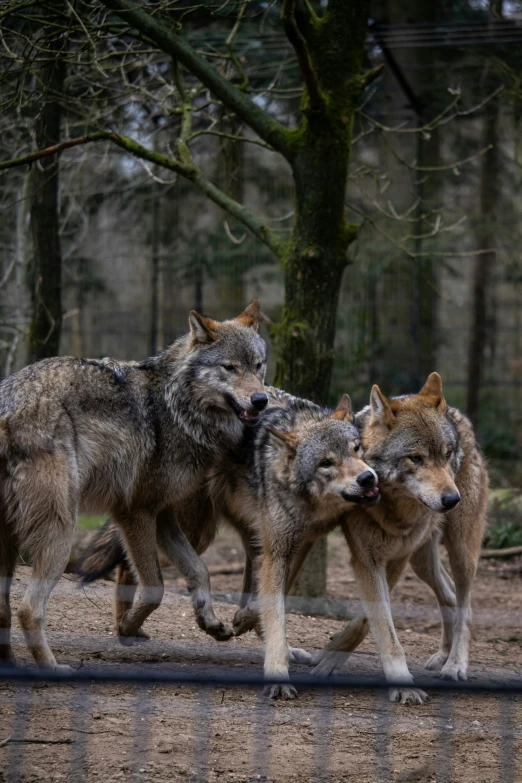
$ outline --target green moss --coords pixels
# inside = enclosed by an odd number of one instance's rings
[[[104,516],[88,516],[80,515],[78,522],[78,526],[80,529],[91,530],[95,530],[99,528],[105,523],[106,517]]]

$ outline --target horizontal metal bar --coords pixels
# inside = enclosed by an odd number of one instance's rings
[[[290,683],[303,688],[312,688],[372,690],[422,686],[423,689],[441,692],[470,693],[522,694],[522,678],[509,682],[492,680],[485,682],[456,682],[422,678],[414,685],[398,681],[386,681],[382,677],[376,678],[349,676],[336,676],[329,678],[321,678],[310,675],[293,675],[289,679],[273,678],[265,678],[260,675],[236,674],[209,674],[181,671],[162,672],[124,671],[108,668],[103,671],[82,669],[71,673],[66,673],[21,667],[19,668],[0,668],[0,682],[6,683],[23,681],[29,683],[38,682],[71,683],[100,682],[113,683],[188,684],[212,686],[221,685],[264,686],[268,684]]]

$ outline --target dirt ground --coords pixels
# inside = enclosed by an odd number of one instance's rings
[[[296,702],[268,704],[258,690],[215,687],[198,691],[188,685],[136,689],[126,686],[94,686],[81,689],[63,685],[39,685],[29,689],[0,685],[0,781],[180,781],[299,781],[324,780],[369,783],[373,781],[463,782],[522,781],[522,696],[505,701],[493,696],[458,695],[449,701],[433,694],[429,704],[413,707],[390,704],[376,693],[302,691]],[[112,583],[105,581],[81,590],[68,575],[56,586],[49,604],[48,627],[51,644],[59,661],[101,670],[116,666],[125,671],[132,666],[143,672],[174,669],[188,671],[261,673],[262,657],[261,644],[253,634],[219,644],[197,629],[183,582],[168,569],[164,603],[145,624],[153,640],[127,649],[114,639],[111,614]],[[482,563],[474,591],[475,621],[470,664],[470,680],[484,680],[491,676],[509,682],[520,676],[522,665],[522,579],[513,564]],[[409,571],[393,593],[395,620],[413,674],[422,681],[424,660],[437,648],[439,630],[438,615],[430,591]],[[357,610],[357,590],[342,537],[333,534],[329,540],[328,606],[338,617]],[[289,644],[312,650],[321,648],[344,623],[342,619],[288,614]],[[218,617],[229,623],[235,611],[234,596],[241,589],[241,573],[217,574],[212,579]],[[205,561],[215,567],[241,561],[241,545],[232,533],[225,532],[206,553]],[[381,673],[373,642],[369,638],[345,665],[345,671],[367,675]],[[29,575],[28,567],[19,567],[13,590],[13,606],[18,604]],[[13,645],[19,662],[30,662],[16,623]],[[307,673],[306,667],[294,666],[293,671]],[[8,737],[27,741],[5,743]]]

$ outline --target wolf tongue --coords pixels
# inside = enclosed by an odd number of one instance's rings
[[[365,497],[371,497],[377,494],[379,491],[378,487],[375,487],[365,493],[364,494]]]

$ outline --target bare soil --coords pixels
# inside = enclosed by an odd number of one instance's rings
[[[0,781],[122,781],[296,781],[325,780],[367,783],[374,781],[463,782],[522,781],[522,698],[501,699],[496,696],[457,695],[449,701],[434,694],[428,704],[416,707],[390,704],[378,693],[302,691],[295,702],[268,704],[257,689],[222,688],[195,689],[186,685],[135,689],[126,685],[94,686],[82,689],[64,685],[46,685],[18,688],[0,684]],[[101,670],[116,666],[123,670],[261,673],[262,647],[254,633],[219,644],[198,630],[182,580],[170,569],[165,572],[167,588],[163,603],[145,625],[153,640],[129,648],[121,646],[113,635],[111,608],[112,583],[104,581],[82,590],[66,575],[54,591],[49,604],[48,625],[50,641],[59,661]],[[522,671],[522,581],[515,563],[486,562],[481,565],[474,591],[475,621],[470,664],[470,679],[515,681]],[[436,650],[439,633],[438,614],[430,591],[409,571],[393,593],[396,624],[413,673],[422,680],[424,660]],[[357,610],[357,590],[342,537],[333,534],[329,540],[328,607],[340,616]],[[318,650],[344,625],[344,619],[288,614],[288,634],[290,645]],[[235,611],[234,596],[241,588],[241,573],[213,575],[217,615],[229,623]],[[227,531],[217,539],[204,558],[213,567],[242,560],[240,541]],[[380,674],[380,665],[371,638],[345,664],[345,673]],[[13,589],[13,606],[20,602],[30,569],[19,567]],[[30,662],[16,623],[13,642],[19,662]],[[46,743],[5,742],[6,738],[42,741]],[[294,666],[293,671],[307,672],[306,667]]]

